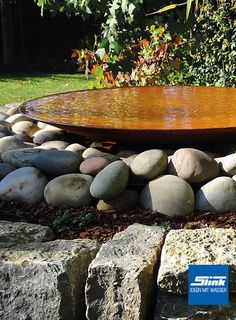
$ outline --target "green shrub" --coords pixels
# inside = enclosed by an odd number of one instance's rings
[[[88,226],[94,219],[94,214],[91,212],[86,212],[79,214],[81,215],[76,215],[73,211],[72,213],[69,209],[66,209],[63,213],[55,217],[53,221],[53,228],[58,232],[62,232],[68,229],[73,228],[77,229],[80,231],[84,231]]]
[[[195,85],[203,85],[226,86],[235,87],[236,81],[236,1],[222,0],[218,2],[218,6],[216,6],[216,1],[210,0],[205,0],[204,5],[202,6],[192,29],[186,33],[187,44],[183,53],[183,59],[185,63],[184,77],[187,83]]]

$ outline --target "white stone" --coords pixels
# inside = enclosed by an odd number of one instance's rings
[[[151,149],[153,150],[148,150],[141,153],[136,156],[131,164],[131,171],[134,176],[138,178],[145,179],[152,179],[162,174],[163,174],[167,167],[168,161],[167,155],[161,150],[157,149]]]
[[[199,189],[196,195],[196,209],[200,211],[223,212],[229,212],[236,209],[236,182],[232,178],[228,177],[219,177],[209,182]]]
[[[43,199],[43,195],[44,189],[48,181],[46,177],[37,169],[32,167],[24,167],[15,170],[7,175],[0,183],[0,199],[8,200],[13,201],[18,201],[30,204],[35,204],[41,202]]]
[[[20,121],[30,121],[30,119],[20,113],[15,113],[17,114],[14,114],[5,119],[5,121],[11,123],[12,125]],[[32,121],[33,123],[33,120]]]
[[[65,150],[72,151],[77,153],[82,154],[85,149],[86,151],[86,147],[78,143],[74,143],[69,145],[65,148]]]
[[[34,133],[38,131],[40,129],[37,126],[37,125],[30,121],[18,121],[17,123],[13,124],[12,129],[13,132],[17,134],[25,133],[26,134],[30,137],[33,137]]]
[[[0,138],[0,154],[4,153],[5,151],[18,149],[22,148],[26,148],[28,146],[26,145],[15,137],[13,136],[6,136],[8,137],[4,137]]]
[[[90,147],[85,150],[84,151],[82,155],[84,159],[89,158],[87,157],[92,156],[100,154],[104,154],[105,153],[101,151],[91,147]]]
[[[219,165],[220,169],[222,173],[227,175],[232,176],[236,174],[236,153],[230,155],[228,155],[224,157],[216,158],[215,159]]]
[[[147,209],[151,209],[170,216],[176,216],[174,215],[184,216],[188,215],[192,213],[194,208],[194,195],[193,191],[191,187],[187,182],[180,178],[175,176],[169,175],[164,175],[159,177],[154,180],[150,181],[144,188],[141,193],[140,200],[141,204]]]

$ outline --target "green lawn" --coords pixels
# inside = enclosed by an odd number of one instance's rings
[[[78,74],[17,74],[1,75],[0,73],[0,106],[10,103],[17,102],[23,102],[27,100],[35,98],[54,93],[83,89],[91,89],[97,86],[95,78],[91,77],[87,80],[84,75]]]

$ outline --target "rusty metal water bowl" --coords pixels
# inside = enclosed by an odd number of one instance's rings
[[[235,140],[236,136],[236,88],[200,87],[155,86],[153,87],[137,87],[106,89],[86,90],[69,92],[52,95],[25,102],[20,107],[20,112],[33,119],[55,125],[68,131],[96,141],[118,141],[118,142],[175,144],[180,143],[184,144],[216,141],[220,139]]]

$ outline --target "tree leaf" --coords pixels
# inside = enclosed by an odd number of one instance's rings
[[[130,2],[128,10],[130,16],[133,17],[133,11],[135,10],[135,6],[132,2],[131,4]]]
[[[106,54],[106,52],[104,48],[101,48],[97,50],[96,53],[98,57],[102,60],[103,60],[103,58]]]
[[[179,4],[173,4],[166,6],[160,9],[159,10],[152,13],[146,15],[152,15],[157,13],[161,13],[169,10],[175,9],[178,5]]]
[[[190,13],[190,12],[192,4],[192,1],[194,0],[187,0],[186,15],[186,19],[187,21]]]
[[[128,6],[128,0],[122,0],[121,4],[121,8],[123,13],[127,12]]]

